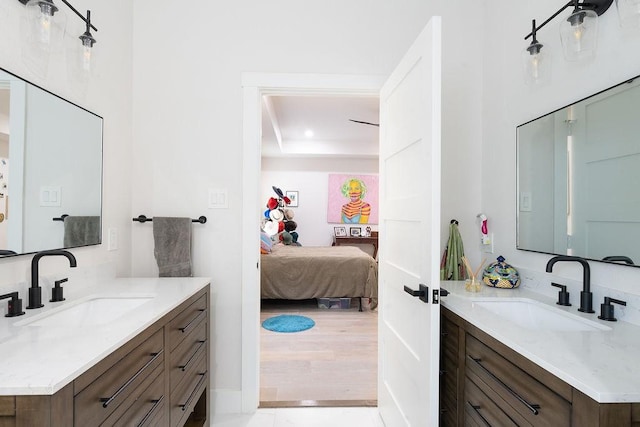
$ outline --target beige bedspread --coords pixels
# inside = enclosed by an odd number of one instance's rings
[[[295,300],[328,297],[362,297],[377,298],[377,263],[373,258],[358,248],[349,246],[317,247],[275,245],[271,253],[261,255],[261,299],[284,299]]]

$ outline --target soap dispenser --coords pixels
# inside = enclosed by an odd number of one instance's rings
[[[614,316],[614,306],[610,303],[616,303],[625,306],[627,302],[608,297],[604,297],[604,302],[601,306],[601,315],[597,317],[602,320],[611,321],[618,321]]]

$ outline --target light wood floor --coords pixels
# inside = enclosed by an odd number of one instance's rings
[[[312,318],[317,324],[307,331],[295,333],[277,333],[261,328],[260,389],[260,407],[312,406],[375,406],[377,401],[377,311],[371,311],[365,303],[363,312],[358,312],[357,299],[352,299],[352,309],[318,309],[316,300],[304,301],[262,301],[261,321],[278,314],[299,314]]]

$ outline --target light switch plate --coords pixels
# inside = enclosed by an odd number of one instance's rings
[[[57,186],[44,186],[40,188],[40,206],[45,207],[57,207],[61,206],[61,187]]]
[[[208,200],[208,205],[209,209],[228,209],[228,191],[225,189],[209,189]]]

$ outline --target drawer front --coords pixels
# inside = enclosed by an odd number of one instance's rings
[[[478,388],[474,382],[466,378],[465,383],[465,425],[477,425],[482,427],[497,426],[503,427],[514,426],[530,426],[526,421],[517,423],[501,410],[500,407]]]
[[[117,408],[104,422],[100,427],[121,426],[159,426],[163,424],[153,423],[161,418],[160,415],[164,416],[166,406],[168,399],[164,396],[165,386],[165,377],[163,367],[158,367],[154,372],[145,379],[127,399],[132,403],[127,407],[126,403]]]
[[[570,426],[571,404],[565,400],[523,370],[495,352],[471,335],[466,336],[466,375],[473,379],[475,375],[480,380],[475,382],[488,395],[496,394],[509,405],[503,408],[505,412],[514,411],[523,416],[530,424],[538,425]]]
[[[142,343],[84,389],[74,398],[74,417],[76,425],[85,426],[98,425],[108,417],[123,401],[127,400],[131,394],[156,368],[163,366],[164,361],[163,338],[163,332],[161,328],[146,341]]]
[[[0,417],[5,416],[15,416],[16,412],[15,410],[16,406],[15,396],[0,396]]]
[[[171,390],[170,425],[175,426],[180,425],[183,420],[192,412],[194,406],[198,400],[200,393],[208,383],[209,379],[207,368],[207,360],[204,353],[197,359],[193,369],[189,371],[189,375],[184,380],[176,389]]]
[[[207,293],[187,307],[173,319],[167,325],[168,330],[169,350],[173,351],[184,339],[202,320],[206,318],[208,314],[207,307],[207,301],[208,293]]]
[[[171,389],[175,389],[191,371],[195,368],[195,364],[202,354],[207,351],[208,341],[208,330],[206,321],[200,321],[198,326],[183,340],[182,344],[173,351],[170,358],[170,385]]]

